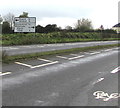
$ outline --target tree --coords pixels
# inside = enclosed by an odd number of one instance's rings
[[[100,27],[100,30],[104,30],[104,26],[102,24]]]
[[[45,31],[46,33],[51,32],[53,32],[57,30],[57,25],[55,24],[51,24],[53,25],[49,24],[45,26]]]
[[[83,32],[88,31],[92,29],[93,29],[92,24],[92,22],[87,19],[83,19],[85,18],[78,20],[75,26],[75,28],[79,31]]]
[[[18,17],[23,18],[29,17],[28,16],[28,12],[24,12]]]
[[[4,21],[2,25],[2,33],[6,34],[11,33],[11,30],[9,22],[5,21]]]
[[[69,31],[72,31],[72,27],[70,26],[66,26],[65,29]]]
[[[14,25],[14,18],[15,18],[14,14],[10,13],[9,13],[4,16],[3,17],[5,22],[8,22],[10,25],[11,30],[12,29]]]
[[[44,33],[44,31],[45,31],[43,26],[39,25],[37,25],[36,28],[36,32],[39,33]]]

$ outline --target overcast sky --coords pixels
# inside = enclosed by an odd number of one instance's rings
[[[74,27],[74,26],[78,19],[85,18],[91,20],[94,28],[99,28],[101,24],[102,26],[103,24],[104,28],[110,28],[116,24],[118,23],[118,4],[119,0],[1,0],[0,3],[0,14],[3,16],[9,13],[13,13],[17,18],[24,10],[24,12],[28,12],[30,17],[36,17],[37,19],[37,25],[39,24],[43,26],[45,26],[48,24],[57,24],[57,26],[61,26],[63,28],[68,25]]]

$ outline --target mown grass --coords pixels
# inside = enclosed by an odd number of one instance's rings
[[[94,50],[103,49],[107,48],[116,47],[120,46],[120,44],[114,44],[110,45],[104,45],[92,46],[88,47],[76,48],[61,50],[52,51],[44,52],[37,53],[25,54],[19,55],[9,56],[6,54],[5,53],[6,52],[2,52],[5,54],[2,55],[2,62],[4,63],[8,63],[18,60],[19,60],[34,59],[38,57],[50,56],[50,55],[65,54],[71,53],[75,52],[73,53],[77,52],[81,52]],[[6,56],[3,56],[4,55]]]
[[[119,35],[115,34],[107,33],[105,33],[101,35],[101,33],[97,33],[95,32],[91,33],[87,33],[73,32],[54,32],[52,33],[39,33],[33,34],[35,33],[22,34],[24,33],[20,34],[19,33],[15,34],[3,34],[2,39],[0,42],[1,43],[3,43],[1,44],[5,46],[12,45],[24,45],[39,44],[44,44],[59,43],[74,42],[81,42],[96,41],[112,40],[116,40],[120,39],[119,37],[118,39]]]

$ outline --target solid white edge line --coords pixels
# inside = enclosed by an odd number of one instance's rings
[[[54,62],[46,59],[38,58],[38,60],[49,62]]]
[[[58,63],[58,61],[53,62],[49,63],[48,63],[35,66],[30,67],[33,69],[34,68],[41,67],[49,65]]]
[[[5,73],[0,72],[0,76],[2,76],[7,75],[13,73],[11,72],[3,72]]]
[[[70,60],[76,59],[79,58],[84,57],[86,55],[82,55],[80,56],[75,57],[71,58],[67,58]]]

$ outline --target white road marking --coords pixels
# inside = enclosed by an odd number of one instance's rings
[[[31,69],[32,65],[29,65],[24,63],[18,62],[14,62],[17,64],[22,65],[28,67],[30,67]]]
[[[78,56],[70,58],[62,56],[55,56],[57,57],[69,60],[71,60],[83,57],[85,56],[83,55],[79,56]]]
[[[45,103],[45,101],[37,100],[35,101],[35,105],[39,105]]]
[[[33,66],[28,64],[17,62],[14,63],[25,66],[33,69],[34,68],[41,67],[49,65],[58,63],[58,61],[53,61],[55,62],[52,62],[44,64]]]
[[[49,63],[48,63],[35,66],[30,67],[33,68],[31,69],[36,68],[46,66],[53,64],[55,64],[59,62],[57,61]]]
[[[4,47],[3,50],[15,50],[20,48],[10,47]]]
[[[20,48],[9,47],[9,49],[18,49]]]
[[[106,49],[108,50],[103,50],[106,51],[112,51],[114,49]]]
[[[111,99],[116,99],[120,97],[120,94],[119,93],[115,93],[109,94],[102,91],[97,91],[92,94],[97,97],[94,98],[96,99],[100,99],[104,101],[109,101]]]
[[[92,52],[94,53],[89,53],[90,55],[99,54],[101,52]]]
[[[53,97],[58,97],[59,95],[59,93],[57,92],[54,92],[51,94],[47,96],[52,98]]]
[[[6,72],[2,73],[4,72],[0,72],[0,76],[2,76],[7,75],[12,73],[10,72]]]
[[[37,46],[19,46],[22,48],[32,48],[41,47],[45,47],[43,46],[35,45]]]
[[[46,47],[44,46],[36,46],[41,48],[42,47]]]
[[[49,62],[54,62],[46,59],[38,58],[38,60]]]
[[[69,58],[61,56],[57,56],[55,57],[66,59],[67,59]]]
[[[77,54],[71,54],[69,55],[78,56],[78,54]]]
[[[84,52],[84,54],[91,54],[88,52]]]
[[[99,78],[97,81],[93,82],[93,85],[105,79],[103,78]]]
[[[120,71],[120,66],[111,71],[111,73],[116,73]]]
[[[82,56],[78,56],[71,58],[67,58],[70,60],[76,59],[79,58],[84,57],[84,55],[80,55]]]
[[[119,50],[119,47],[113,49],[118,50]]]

